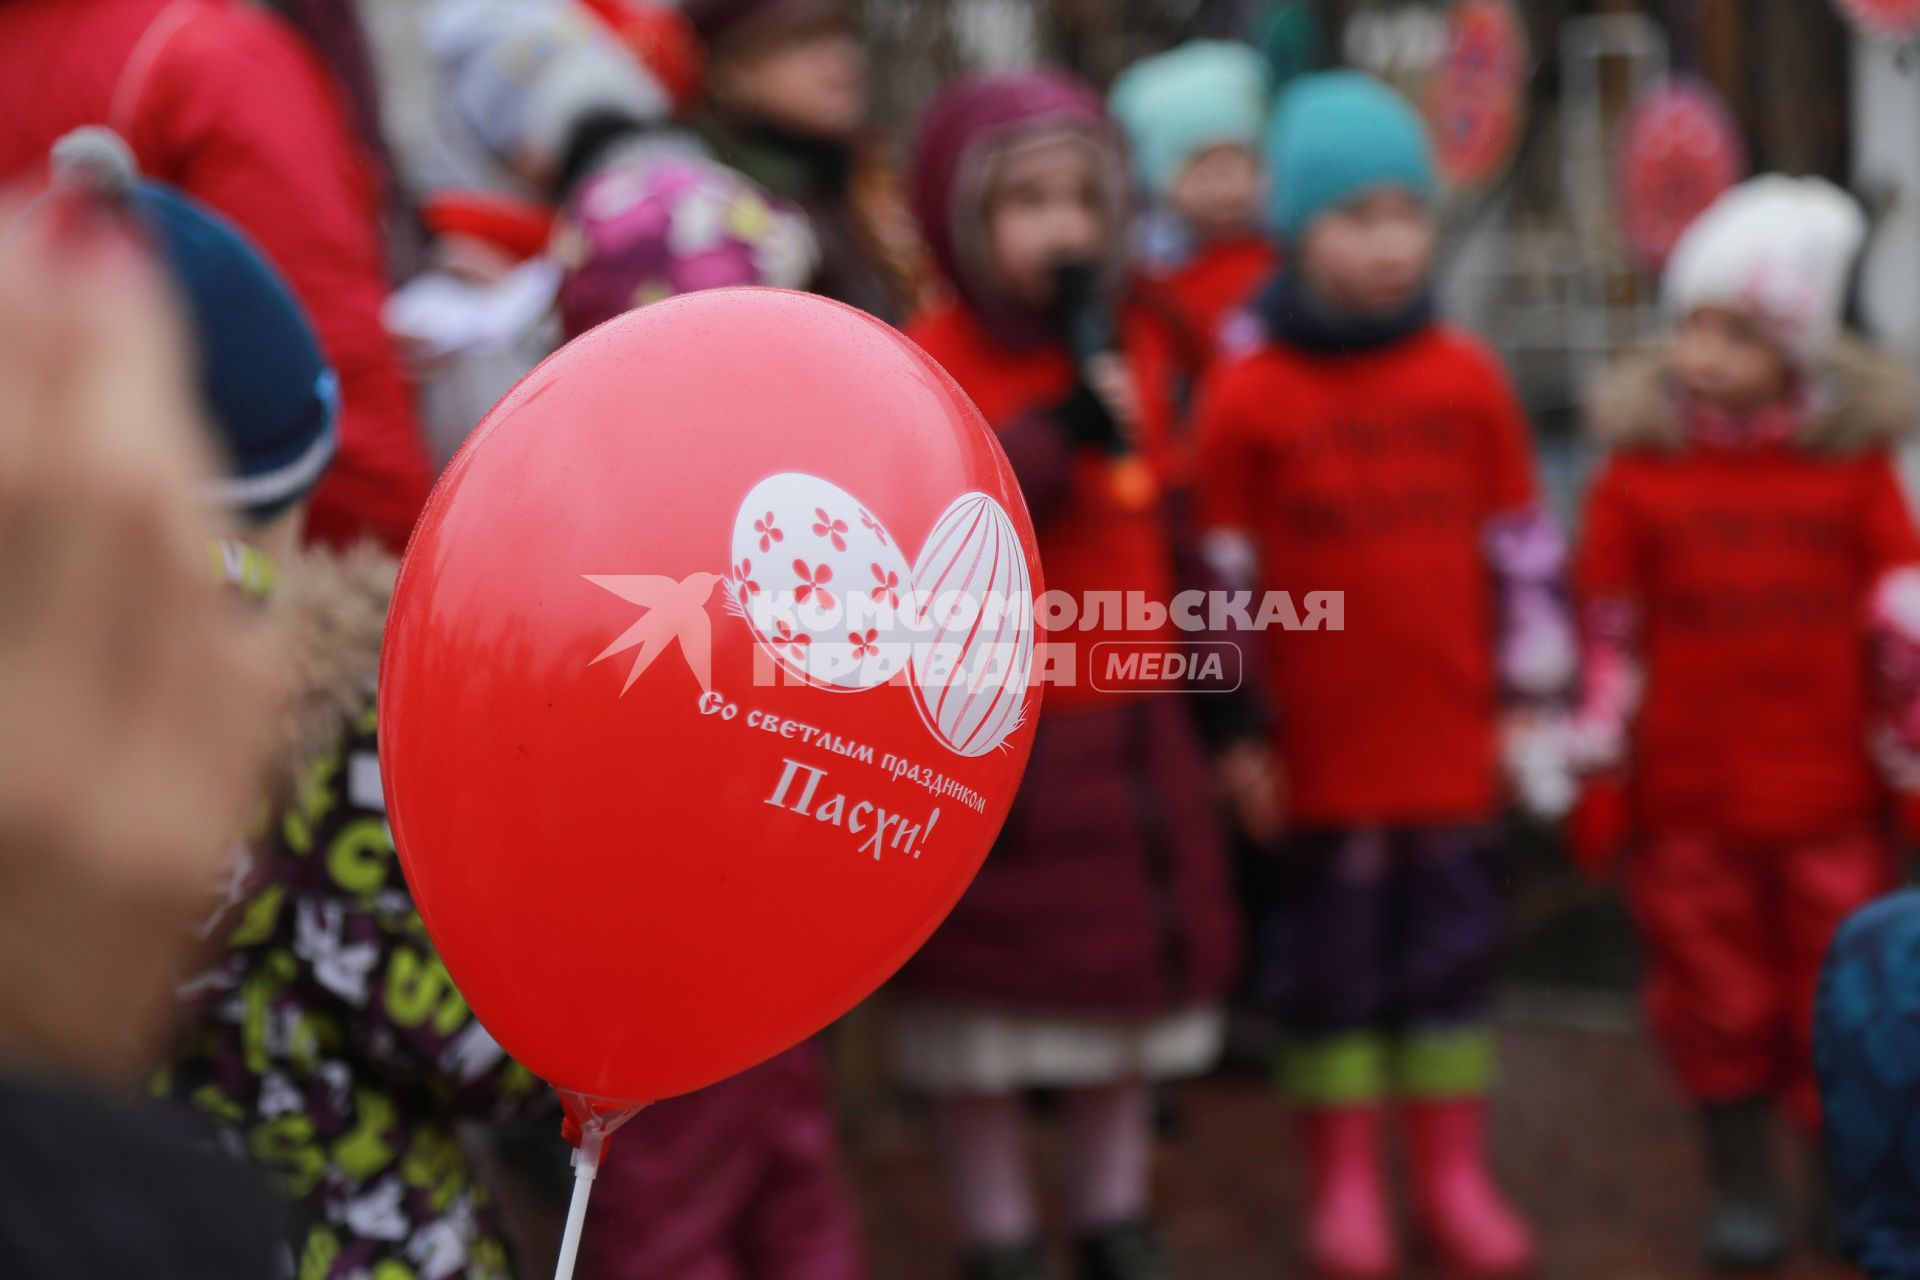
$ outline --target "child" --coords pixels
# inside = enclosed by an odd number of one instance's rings
[[[1872,1280],[1909,1280],[1920,1271],[1920,1174],[1905,1138],[1920,1124],[1920,1053],[1913,1050],[1920,1030],[1920,890],[1906,888],[1887,895],[1852,915],[1837,931],[1822,970],[1814,1010],[1813,1045],[1825,1134],[1824,1169],[1829,1179],[1835,1243]]]
[[[1151,198],[1172,234],[1153,252],[1164,272],[1159,280],[1197,341],[1210,349],[1216,342],[1222,320],[1243,305],[1274,272],[1279,259],[1259,226],[1264,172],[1258,153],[1260,133],[1270,109],[1266,61],[1253,48],[1229,41],[1196,41],[1138,63],[1118,77],[1109,96],[1112,112],[1126,130],[1136,171]]]
[[[1017,1280],[1048,1275],[1026,1163],[1022,1090],[1044,1086],[1064,1090],[1082,1280],[1160,1280],[1173,1274],[1150,1221],[1151,1081],[1195,1075],[1215,1060],[1221,1031],[1216,1002],[1232,974],[1236,944],[1205,764],[1186,703],[1164,688],[1102,693],[1089,682],[1101,632],[1054,633],[1049,660],[1078,676],[1050,687],[1027,774],[998,844],[960,906],[899,979],[895,1026],[898,1063],[907,1082],[933,1093],[968,1250],[965,1276]],[[1159,475],[1131,455],[1160,460],[1171,418],[1169,342],[1151,314],[1123,305],[1124,166],[1114,131],[1092,91],[1060,73],[963,80],[931,107],[917,142],[912,188],[928,241],[956,296],[912,325],[909,333],[955,377],[1000,436],[1033,516],[1050,587],[1089,608],[1097,596],[1134,591],[1161,603],[1172,598],[1175,563]],[[1064,333],[1072,316],[1117,306],[1116,347],[1076,358]]]
[[[1840,334],[1843,301],[1866,221],[1849,197],[1820,181],[1762,177],[1728,193],[1687,231],[1667,268],[1665,291],[1675,326],[1660,355],[1618,368],[1595,397],[1592,419],[1613,450],[1590,495],[1577,575],[1589,662],[1576,739],[1587,765],[1606,771],[1583,801],[1580,853],[1597,869],[1631,837],[1628,895],[1649,952],[1646,996],[1650,1021],[1688,1097],[1700,1108],[1714,1195],[1706,1246],[1717,1262],[1754,1267],[1779,1261],[1785,1243],[1770,1152],[1769,1108],[1776,1102],[1810,1135],[1820,1120],[1808,1048],[1817,967],[1840,920],[1893,882],[1893,864],[1883,821],[1889,798],[1869,752],[1876,690],[1868,621],[1884,643],[1913,636],[1912,570],[1920,549],[1887,449],[1913,423],[1914,393],[1898,365]]]
[[[893,175],[866,138],[868,102],[866,57],[848,0],[687,0],[684,10],[708,48],[707,100],[694,125],[720,159],[804,211],[822,255],[811,289],[894,323],[901,319],[919,285],[920,257]]]
[[[1109,95],[1110,110],[1126,132],[1137,185],[1149,203],[1134,225],[1134,253],[1155,300],[1179,320],[1191,363],[1201,369],[1232,341],[1227,324],[1277,271],[1278,257],[1261,228],[1264,174],[1258,141],[1271,107],[1267,61],[1247,44],[1202,39],[1139,62],[1118,77]],[[1230,845],[1235,896],[1243,929],[1251,933],[1276,888],[1273,859],[1260,843],[1238,838]],[[1271,1054],[1272,1021],[1248,996],[1245,973],[1233,994],[1226,1055],[1230,1062],[1265,1060]],[[1186,437],[1182,451],[1191,454],[1191,436]]]
[[[124,1096],[170,1031],[175,1007],[171,978],[193,947],[193,926],[257,795],[251,770],[276,703],[274,653],[207,572],[207,545],[216,528],[198,491],[210,461],[176,301],[137,248],[60,217],[0,218],[0,482],[0,582],[7,583],[6,626],[0,629],[0,846],[0,969],[13,976],[0,995],[0,1275],[142,1276],[148,1280],[256,1280],[276,1274],[280,1245],[272,1202],[258,1177],[181,1133],[177,1118]]]
[[[1224,572],[1264,588],[1343,592],[1344,631],[1268,631],[1265,638],[1289,828],[1288,889],[1270,921],[1262,984],[1290,1035],[1282,1073],[1299,1109],[1309,1177],[1305,1252],[1320,1273],[1343,1277],[1388,1276],[1398,1265],[1380,1150],[1388,1089],[1399,1091],[1416,1229],[1429,1249],[1457,1274],[1500,1277],[1528,1270],[1535,1254],[1531,1234],[1497,1188],[1487,1164],[1485,1114],[1494,1061],[1488,1011],[1499,932],[1500,709],[1551,698],[1571,672],[1571,636],[1554,594],[1562,544],[1534,489],[1525,419],[1495,357],[1474,339],[1433,319],[1430,297],[1434,176],[1426,132],[1412,107],[1385,86],[1352,72],[1301,78],[1282,98],[1266,144],[1275,187],[1271,213],[1289,266],[1255,303],[1263,340],[1213,370],[1198,408],[1200,498],[1212,553]]]
[[[651,1106],[629,1123],[608,1149],[581,1252],[583,1280],[688,1280],[737,1275],[759,1280],[858,1280],[865,1274],[857,1222],[841,1181],[836,1126],[819,1046],[811,1042],[712,1088]],[[739,284],[798,288],[814,269],[813,243],[804,220],[740,175],[703,159],[669,154],[619,161],[588,179],[561,214],[552,251],[565,270],[558,298],[565,334],[571,338],[638,306],[680,293]]]
[[[55,150],[56,174],[138,229],[167,265],[194,328],[204,402],[227,466],[210,494],[232,531],[211,553],[212,569],[265,612],[290,669],[292,704],[281,711],[268,815],[226,883],[226,903],[202,933],[216,949],[207,969],[183,987],[189,1020],[170,1063],[153,1080],[154,1093],[198,1115],[269,1174],[288,1203],[287,1239],[300,1276],[316,1280],[378,1275],[505,1277],[508,1263],[454,1133],[455,1123],[541,1096],[535,1080],[509,1061],[473,1018],[434,952],[403,881],[385,815],[377,762],[373,690],[394,564],[377,551],[298,553],[305,504],[337,448],[338,385],[287,286],[232,226],[166,186],[136,180],[125,146],[104,130],[84,130]]]

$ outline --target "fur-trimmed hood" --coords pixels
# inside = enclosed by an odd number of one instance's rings
[[[1841,455],[1893,444],[1913,431],[1920,402],[1913,375],[1903,363],[1854,338],[1840,338],[1810,370],[1815,383],[1815,409],[1797,429],[1793,442],[1810,453]],[[1624,450],[1677,450],[1687,443],[1669,359],[1661,354],[1631,357],[1612,368],[1599,380],[1590,399],[1589,426],[1595,438],[1610,448]]]
[[[373,704],[384,630],[398,565],[391,556],[369,544],[346,553],[308,552],[280,566],[279,584],[269,604],[269,617],[291,669],[290,702],[283,715],[272,777],[280,784],[295,779],[316,760],[338,748],[350,725]]]

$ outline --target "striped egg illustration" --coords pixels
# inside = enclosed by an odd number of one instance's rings
[[[1026,714],[1035,647],[1032,584],[1025,554],[1014,524],[1000,504],[987,494],[969,491],[949,506],[928,536],[913,570],[915,605],[912,676],[916,698],[926,725],[954,752],[974,758],[995,750],[1020,726]]]
[[[911,657],[911,568],[903,552],[872,510],[833,483],[807,473],[783,472],[764,479],[749,492],[738,511],[732,532],[730,569],[725,581],[728,609],[744,617],[763,647],[781,666],[818,686],[849,691],[877,688],[908,667]]]

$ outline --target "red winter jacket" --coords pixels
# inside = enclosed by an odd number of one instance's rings
[[[1075,649],[1074,685],[1050,685],[1025,779],[994,852],[953,914],[902,973],[898,986],[919,998],[1109,1016],[1146,1016],[1219,996],[1233,974],[1239,952],[1209,781],[1189,707],[1179,695],[1101,692],[1091,680],[1102,642],[1147,640],[1169,645],[1177,634],[1074,629],[1058,638]],[[1070,449],[1047,411],[1074,387],[1074,374],[1064,346],[1019,346],[1002,340],[971,308],[957,304],[924,317],[909,332],[961,385],[1000,434],[1032,510],[1050,591],[1066,592],[1078,603],[1133,591],[1154,602],[1172,601],[1182,575],[1165,502],[1135,510],[1112,497],[1109,459],[1097,449]],[[1153,314],[1129,307],[1121,317],[1121,341],[1142,391],[1142,451],[1163,477],[1170,466],[1172,345]]]
[[[1831,410],[1802,423],[1792,440],[1720,445],[1687,439],[1661,366],[1638,361],[1612,374],[1595,404],[1596,425],[1615,447],[1588,500],[1575,581],[1588,606],[1616,601],[1631,605],[1639,617],[1634,647],[1646,684],[1627,750],[1628,824],[1642,834],[1690,830],[1754,839],[1804,839],[1872,822],[1883,816],[1889,797],[1868,750],[1875,688],[1867,597],[1884,571],[1920,561],[1920,542],[1885,445],[1911,426],[1913,407],[1904,373],[1883,357],[1843,344],[1822,372]]]
[[[0,181],[38,182],[53,142],[83,124],[108,124],[129,140],[146,175],[180,188],[237,222],[281,270],[309,311],[343,386],[341,453],[312,501],[309,537],[339,545],[369,536],[401,549],[424,500],[431,480],[410,390],[380,319],[387,290],[378,222],[379,190],[326,71],[315,55],[278,18],[232,0],[11,0],[0,4]]]

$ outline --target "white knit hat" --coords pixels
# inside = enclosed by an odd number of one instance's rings
[[[592,14],[569,0],[439,0],[426,19],[427,39],[445,74],[454,111],[499,161],[531,168],[543,181],[560,167],[570,131],[580,120],[596,112],[616,112],[646,124],[665,119],[671,108],[665,89],[640,66]]]
[[[1865,216],[1853,198],[1822,178],[1758,177],[1729,190],[1687,228],[1670,259],[1665,276],[1666,306],[1676,319],[1702,307],[1724,307],[1754,315],[1792,358],[1803,363],[1817,356],[1839,332],[1854,263],[1868,234]]]

